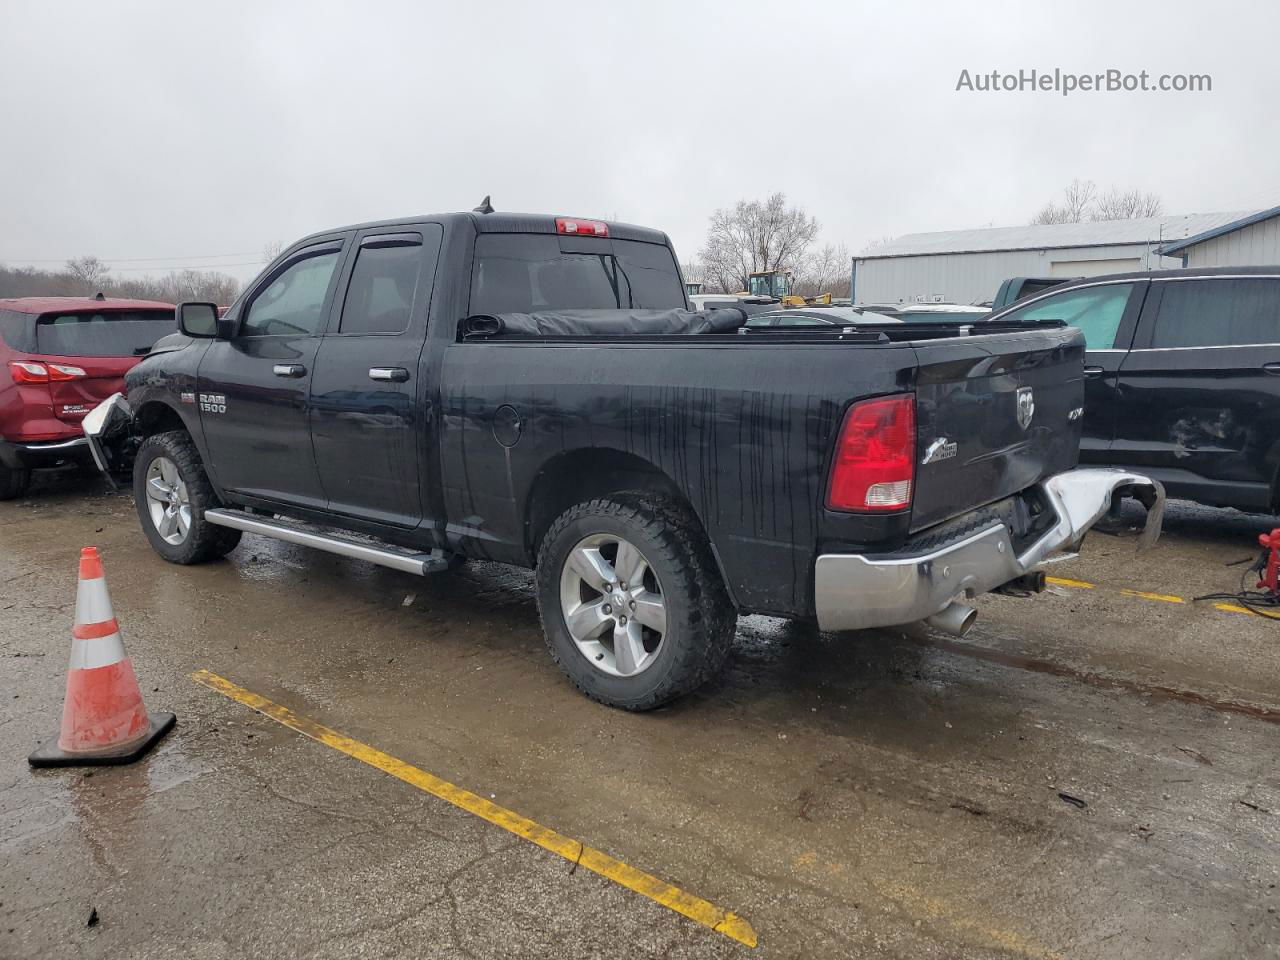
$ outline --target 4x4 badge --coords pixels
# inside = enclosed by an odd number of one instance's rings
[[[1034,417],[1035,407],[1033,389],[1029,387],[1022,387],[1017,390],[1016,398],[1017,410],[1017,420],[1023,430],[1028,430]]]

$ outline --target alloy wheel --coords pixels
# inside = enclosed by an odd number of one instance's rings
[[[161,538],[167,543],[175,546],[184,542],[190,530],[192,517],[188,491],[175,464],[169,458],[161,456],[152,461],[147,470],[145,485],[148,511],[153,525]]]
[[[615,534],[595,534],[583,539],[570,551],[562,569],[560,596],[565,624],[580,653],[599,670],[613,676],[627,677],[637,675],[653,665],[663,645],[667,628],[667,613],[660,583],[648,561],[636,546]]]

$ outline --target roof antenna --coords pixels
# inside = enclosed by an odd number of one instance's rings
[[[103,292],[99,291],[93,299],[99,301],[105,301],[105,296]]]
[[[473,208],[474,212],[482,214],[489,214],[494,212],[494,208],[491,204],[491,195],[486,195],[478,207]]]

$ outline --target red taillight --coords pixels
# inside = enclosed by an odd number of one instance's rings
[[[44,364],[28,361],[11,361],[9,365],[14,382],[26,384],[46,383],[50,380],[49,372]]]
[[[52,381],[66,381],[84,378],[87,376],[86,371],[80,367],[63,364],[47,363],[49,378]]]
[[[557,232],[561,234],[603,237],[609,237],[608,227],[606,223],[598,221],[572,218],[556,218]]]
[[[855,403],[846,413],[840,432],[830,474],[826,504],[832,510],[864,512],[898,511],[911,505],[915,455],[915,407],[913,394],[898,394]]]
[[[13,379],[17,383],[32,384],[74,380],[86,377],[86,371],[78,366],[53,363],[43,363],[32,361],[11,361],[9,365]]]

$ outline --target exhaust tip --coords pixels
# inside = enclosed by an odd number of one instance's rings
[[[953,601],[947,607],[930,617],[924,621],[931,626],[942,631],[958,637],[963,637],[969,632],[977,618],[979,612],[975,608],[963,603]]]

